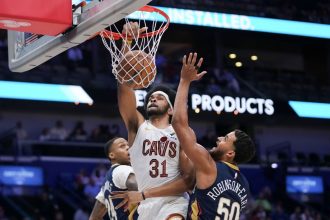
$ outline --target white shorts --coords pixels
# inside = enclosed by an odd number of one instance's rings
[[[188,208],[188,204],[189,202],[186,198],[177,196],[173,196],[169,197],[163,197],[151,198],[141,202],[138,208],[138,213],[139,215],[138,220],[165,220],[171,215],[175,214],[179,214],[186,218]]]

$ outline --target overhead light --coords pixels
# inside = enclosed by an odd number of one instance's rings
[[[89,105],[93,104],[93,100],[81,86],[75,85],[50,84],[42,83],[20,82],[10,81],[0,81],[0,98],[10,99],[33,100],[42,101],[65,102],[70,102],[79,105],[80,103],[89,104]]]
[[[237,67],[242,67],[243,63],[242,65],[242,62],[236,62],[235,65]]]
[[[254,55],[252,55],[251,58],[252,61],[257,61],[258,60],[258,56]]]
[[[272,169],[277,169],[278,168],[278,164],[276,163],[272,163],[271,166]]]
[[[198,109],[197,107],[195,110],[195,113],[199,113],[200,111],[199,107]]]
[[[238,56],[234,53],[230,53],[229,56],[230,59],[234,59]]]

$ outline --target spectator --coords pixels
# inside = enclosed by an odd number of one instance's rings
[[[96,185],[94,180],[92,179],[94,178],[90,178],[89,181],[90,182],[86,185],[85,186],[84,190],[84,194],[88,200],[88,201],[93,202],[95,198],[99,191],[100,186]]]
[[[18,140],[24,140],[26,139],[28,135],[27,136],[27,132],[23,127],[23,125],[21,121],[19,121],[16,123],[15,130],[16,136]]]
[[[64,217],[63,212],[58,209],[57,209],[54,214],[54,220],[64,220]]]
[[[262,206],[258,205],[252,212],[252,215],[250,219],[253,220],[265,220],[267,219],[267,215],[265,211]]]
[[[87,133],[84,128],[84,125],[82,121],[78,121],[75,126],[68,139],[71,141],[86,141],[87,139]]]
[[[53,127],[50,131],[51,140],[58,140],[63,141],[67,138],[68,134],[68,133],[66,128],[64,128],[63,123],[61,120],[58,120],[57,122],[56,120],[55,127]]]
[[[118,124],[114,124],[111,126],[110,135],[111,138],[115,137],[120,136],[120,128]]]
[[[39,135],[39,140],[42,141],[47,141],[51,139],[51,137],[50,133],[49,128],[43,128],[40,137]]]
[[[255,205],[256,207],[260,206],[262,209],[262,210],[266,211],[268,217],[272,210],[272,206],[269,200],[270,193],[270,189],[268,187],[264,187],[259,193],[259,194],[258,198],[255,201]]]
[[[81,193],[83,192],[85,187],[89,182],[89,177],[85,169],[81,169],[78,174],[76,178],[76,187],[78,192]]]
[[[101,163],[95,168],[94,173],[97,171],[99,172],[101,177],[105,177],[106,176],[106,172],[108,171],[105,165],[106,164]]]
[[[89,218],[88,210],[87,210],[86,206],[82,205],[75,211],[73,220],[88,220]]]
[[[103,185],[104,178],[105,177],[100,175],[100,172],[97,168],[94,173],[91,178],[92,178],[94,183],[99,187]]]
[[[111,135],[110,131],[109,130],[109,126],[107,125],[99,125],[99,127],[94,129],[92,132],[91,136],[90,136],[89,140],[93,142],[105,142],[110,139]]]
[[[43,216],[47,219],[52,219],[52,215],[53,217],[55,214],[55,210],[57,206],[57,205],[53,199],[53,196],[50,194],[45,190],[45,192],[44,190],[40,196],[40,207],[39,205],[40,214]]]
[[[100,131],[101,133],[100,129],[100,125],[99,127],[94,128],[91,133],[90,137],[87,139],[91,142],[100,142]]]
[[[272,212],[271,217],[272,220],[289,220],[289,217],[288,216],[284,211],[281,203],[278,203],[276,206],[275,210]]]
[[[290,216],[290,220],[306,220],[306,218],[304,214],[302,213],[301,208],[302,207],[297,206],[295,209],[294,214],[293,212]]]

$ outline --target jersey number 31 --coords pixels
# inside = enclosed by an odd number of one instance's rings
[[[161,177],[166,177],[169,175],[166,172],[166,160],[160,163],[159,162],[157,159],[152,159],[149,164],[150,164],[150,168],[149,173],[152,178]]]

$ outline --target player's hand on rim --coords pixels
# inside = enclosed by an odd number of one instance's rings
[[[197,60],[197,54],[196,52],[194,53],[189,53],[188,58],[186,54],[183,58],[183,63],[181,71],[181,80],[186,80],[190,82],[192,81],[199,80],[208,72],[206,71],[199,72],[201,66],[203,62],[203,57],[199,58],[198,63]]]
[[[141,29],[138,22],[130,22],[126,24],[123,27],[122,33],[125,38],[137,39],[139,36],[141,34],[147,31],[148,27],[142,27]]]

